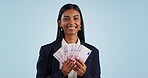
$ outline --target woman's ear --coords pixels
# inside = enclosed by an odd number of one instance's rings
[[[59,20],[57,21],[59,26],[62,28],[61,23],[61,21]]]

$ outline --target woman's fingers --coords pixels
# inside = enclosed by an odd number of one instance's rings
[[[83,76],[85,74],[86,70],[86,65],[79,59],[77,59],[76,66],[74,67],[74,71],[78,73],[77,74],[80,76]]]
[[[86,71],[84,71],[80,68],[77,66],[75,66],[74,70],[79,76],[83,76],[84,75]]]
[[[86,65],[79,59],[77,59],[77,63],[76,63],[80,69],[81,68],[84,72],[86,69]]]
[[[73,70],[76,72],[78,72],[76,73],[80,76],[83,76],[85,74],[86,70],[86,65],[79,59],[76,60],[72,59],[68,59],[64,64],[63,62],[62,69],[61,70],[65,77],[67,75]]]
[[[73,68],[75,64],[75,61],[77,60],[71,59],[67,60],[64,64],[63,62],[62,69],[61,70],[64,75],[65,76],[69,74]]]
[[[80,65],[85,66],[85,64],[79,59],[77,59],[78,63],[80,63]]]
[[[81,72],[82,73],[84,72],[77,66],[75,66],[74,71],[77,72],[78,76]],[[78,73],[79,73],[79,74],[78,75]]]
[[[82,65],[82,64],[78,62],[76,63],[79,68],[83,71],[85,71],[86,67],[87,66]]]
[[[70,59],[66,61],[63,65],[67,66],[69,64],[70,60]]]
[[[75,64],[75,60],[73,60],[69,63],[68,68],[68,70],[72,70]]]

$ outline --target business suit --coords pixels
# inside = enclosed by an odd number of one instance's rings
[[[62,74],[60,69],[59,68],[59,63],[57,59],[56,61],[56,57],[55,59],[53,55],[61,46],[61,41],[55,41],[50,44],[45,45],[41,47],[40,52],[39,58],[37,64],[37,73],[36,78],[64,78]],[[86,72],[83,77],[76,76],[78,77],[76,78],[101,78],[100,75],[100,71],[101,73],[100,69],[99,54],[99,50],[98,50],[94,47],[82,41],[81,40],[81,45],[83,45],[92,50],[92,52],[88,58],[87,59],[85,63],[87,67]],[[68,76],[64,77],[67,78],[67,77]]]

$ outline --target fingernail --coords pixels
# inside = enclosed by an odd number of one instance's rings
[[[72,60],[74,61],[73,57]]]
[[[78,67],[76,65],[73,67]]]
[[[76,62],[77,61],[74,61],[74,65]]]
[[[79,57],[76,58],[79,59]]]
[[[71,58],[69,59],[73,61],[73,59]]]

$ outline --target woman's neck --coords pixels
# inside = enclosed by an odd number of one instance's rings
[[[78,36],[76,34],[75,36],[73,35],[69,36],[65,36],[64,40],[65,38],[65,40],[68,44],[72,43],[76,43],[78,39]]]

